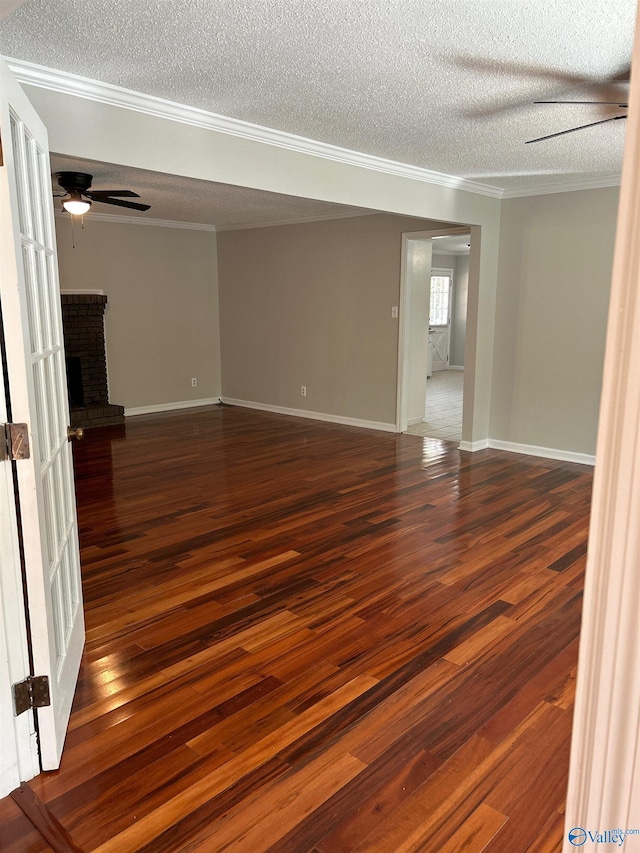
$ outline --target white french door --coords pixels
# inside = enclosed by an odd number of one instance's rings
[[[431,353],[431,366],[432,372],[447,370],[449,365],[450,331],[450,326],[432,327],[429,330],[429,338]]]
[[[453,270],[433,268],[431,273],[430,296],[429,340],[432,372],[447,370],[449,366],[451,317],[451,300],[453,280]]]
[[[6,365],[12,420],[28,424],[30,458],[1,465],[15,465],[29,613],[34,675],[48,677],[51,705],[37,710],[40,758],[43,769],[55,769],[59,764],[84,644],[84,631],[77,526],[71,450],[66,431],[69,422],[47,133],[44,126],[5,63],[0,61],[0,127],[3,155],[0,182],[1,233],[0,296],[5,336]],[[7,696],[2,695],[0,701],[6,711]],[[19,561],[15,559],[14,572],[20,573]],[[6,516],[10,509],[0,506]]]

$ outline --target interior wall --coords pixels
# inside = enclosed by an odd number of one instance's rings
[[[234,399],[387,424],[395,424],[398,342],[398,320],[392,317],[392,307],[399,305],[402,233],[435,227],[431,221],[382,214],[310,223],[219,233],[218,240],[223,396]],[[302,384],[307,387],[307,397],[299,395]]]
[[[363,166],[270,143],[268,139],[248,138],[224,131],[195,125],[190,117],[183,122],[174,109],[152,113],[104,101],[25,84],[24,88],[47,127],[51,151],[205,180],[220,182],[385,211],[407,216],[471,225],[472,239],[466,351],[464,436],[468,444],[484,441],[488,437],[499,236],[500,199],[496,196],[462,190],[453,183],[434,182],[421,173],[408,169],[389,168],[382,161]]]
[[[56,224],[61,290],[103,290],[108,297],[105,322],[110,401],[129,409],[219,397],[221,391],[216,242],[215,232],[114,223],[94,220],[88,215],[82,228],[75,224],[75,249],[72,244],[71,224],[68,218],[56,217]],[[191,381],[195,376],[198,384],[193,388]]]
[[[594,455],[596,436],[618,198],[618,187],[504,200],[502,207],[490,434],[493,439]]]

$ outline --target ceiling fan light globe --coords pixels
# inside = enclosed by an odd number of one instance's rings
[[[91,206],[91,202],[80,198],[76,199],[73,198],[63,201],[63,208],[72,215],[82,215],[88,212]]]

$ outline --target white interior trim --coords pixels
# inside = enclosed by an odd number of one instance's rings
[[[364,168],[495,198],[511,198],[614,186],[620,184],[620,175],[616,174],[565,182],[561,180],[532,187],[505,188],[359,152],[258,125],[88,78],[17,59],[4,57],[16,78],[22,83],[111,105],[122,107],[143,113],[252,140]]]
[[[439,228],[429,229],[428,235],[431,239],[435,239],[460,235],[470,235],[470,225],[453,226]],[[434,254],[438,254],[437,249],[437,243],[434,246]],[[450,254],[450,251],[443,251],[439,254]]]
[[[512,442],[497,440],[489,438],[488,443],[488,447],[493,449],[556,460],[588,465],[593,466],[595,463],[595,456],[578,452]]]
[[[486,449],[489,447],[489,439],[484,439],[473,442],[467,441],[461,441],[459,444],[459,449],[466,452],[474,452]]]
[[[87,216],[88,221],[95,220],[95,221],[133,225],[139,225],[183,229],[216,232],[216,226],[209,224],[147,218],[138,217],[115,214],[105,214],[91,211]],[[55,217],[68,220],[70,215],[63,211],[55,210]]]
[[[295,151],[428,183],[497,198],[502,196],[502,188],[358,152],[206,111],[124,88],[12,58],[5,58],[19,82],[46,89],[132,110],[143,113]]]
[[[258,402],[243,400],[222,396],[220,401],[224,404],[274,413],[287,415],[343,425],[389,432],[396,432],[396,424],[372,421],[324,413],[278,406]]]
[[[103,222],[173,228],[214,232],[221,232],[281,226],[374,215],[379,215],[380,211],[364,209],[350,211],[320,214],[263,222],[235,225],[219,226],[211,224],[138,217],[125,215],[91,212],[87,214],[88,219]],[[56,210],[55,217],[67,220],[70,215],[64,211]]]
[[[508,189],[504,189],[501,197],[505,199],[559,193],[619,186],[621,182],[621,178],[620,174],[613,174],[597,178],[583,178],[574,181],[547,183],[542,184],[532,187],[527,187]]]
[[[184,409],[214,405],[219,405],[221,401],[220,397],[213,397],[194,400],[170,402],[138,407],[126,407],[124,413],[125,417]]]
[[[636,31],[623,168],[623,177],[617,227],[597,451],[590,530],[566,812],[564,851],[575,850],[567,835],[574,826],[592,832],[614,829],[640,829],[640,684],[638,616],[640,612],[640,442],[640,162],[640,80],[635,76],[640,65],[640,19]],[[611,849],[611,844],[588,844],[590,852]],[[630,836],[623,848],[637,850],[637,836]]]

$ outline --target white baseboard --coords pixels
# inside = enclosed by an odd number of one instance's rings
[[[464,365],[454,365],[450,364],[448,368],[450,370],[456,370],[463,371],[464,369]]]
[[[378,422],[311,411],[278,406],[226,397],[216,397],[196,400],[182,401],[139,407],[125,408],[125,417],[213,405],[222,403],[245,408],[338,424],[395,433],[397,425],[384,422]],[[458,449],[468,452],[475,452],[488,448],[538,457],[594,466],[596,456],[577,452],[492,439],[483,439],[475,442],[461,441]],[[408,420],[409,425],[422,423],[422,418]]]
[[[224,404],[274,413],[322,421],[331,423],[396,433],[396,425],[391,423],[377,422],[323,413],[278,406],[222,396],[220,400]]]
[[[458,444],[461,451],[474,452],[488,448],[560,461],[571,462],[593,466],[595,462],[595,456],[571,451],[560,450],[553,448],[509,442],[493,439],[485,439],[474,442],[462,441]]]
[[[593,466],[595,463],[595,456],[577,452],[539,446],[530,445],[491,439],[487,442],[490,448],[500,450],[556,460],[571,462]]]
[[[463,451],[474,452],[485,449],[489,447],[489,439],[484,439],[475,442],[461,441],[459,445],[459,449]]]
[[[169,411],[220,404],[221,400],[219,396],[212,398],[208,398],[195,400],[171,402],[139,407],[125,408],[125,417],[131,416]]]
[[[421,417],[417,417],[419,418],[409,418],[407,422],[407,426],[412,426],[420,424],[426,422],[425,418]]]

